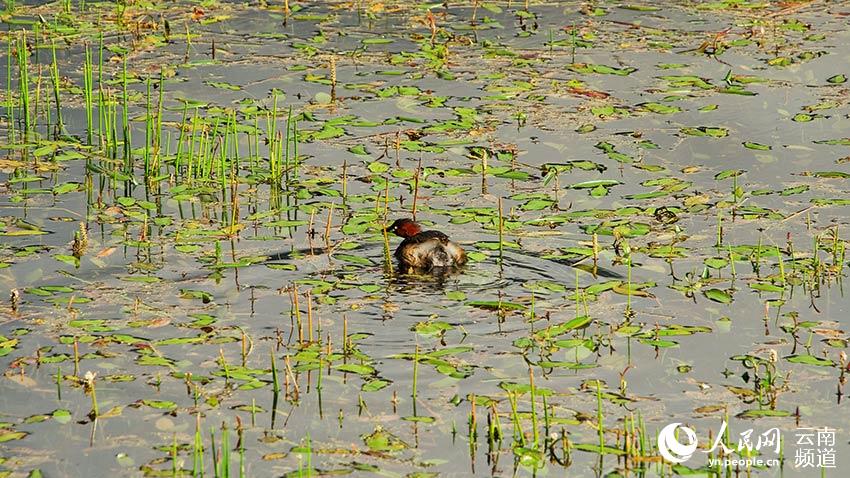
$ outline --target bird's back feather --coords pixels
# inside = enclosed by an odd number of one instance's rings
[[[466,262],[466,254],[462,248],[449,240],[447,235],[439,231],[425,231],[404,240],[395,251],[395,255],[402,264],[412,267],[419,268],[447,267],[460,266]]]

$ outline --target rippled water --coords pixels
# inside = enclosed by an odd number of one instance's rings
[[[836,428],[836,474],[848,469],[846,400],[840,395],[849,301],[843,291],[847,226],[847,110],[848,8],[844,3],[759,5],[731,2],[628,5],[564,2],[423,5],[323,2],[294,4],[288,17],[279,5],[210,4],[193,13],[191,5],[128,6],[123,27],[115,26],[114,5],[92,4],[71,23],[57,5],[19,5],[3,32],[33,31],[35,18],[56,42],[66,136],[58,142],[47,124],[51,55],[46,41],[29,58],[32,89],[43,64],[36,135],[22,147],[20,107],[13,138],[5,106],[0,282],[21,300],[4,300],[0,322],[0,476],[25,476],[37,468],[46,476],[166,476],[192,473],[194,433],[200,423],[206,476],[213,476],[213,447],[220,458],[224,433],[229,434],[233,475],[272,476],[320,473],[440,476],[539,474],[590,476],[685,474],[706,465],[701,451],[682,465],[661,464],[654,435],[670,422],[694,427],[702,447],[727,419],[733,447],[742,431],[781,429],[784,466],[750,471],[757,476],[821,476],[819,469],[794,464],[799,427]],[[126,159],[86,146],[82,60],[86,43],[98,59],[98,29],[108,47],[126,47],[135,186],[113,176]],[[417,218],[449,235],[474,254],[467,268],[447,275],[404,275],[385,261],[384,220],[410,215],[418,181]],[[231,176],[187,179],[173,158],[193,134],[240,161]],[[298,166],[277,189],[269,179],[268,117],[274,109],[281,139],[290,109],[298,124]],[[161,71],[164,75],[162,177],[144,180],[146,82],[150,77],[155,112]],[[643,419],[647,449],[637,458],[573,447],[569,464],[557,464],[566,436],[572,445],[599,445],[597,422],[601,408],[606,446],[624,450],[622,431]],[[122,59],[117,52],[104,51],[104,86],[121,99]],[[84,222],[89,244],[74,268],[71,241]],[[586,326],[547,337],[545,330],[586,314]],[[20,101],[17,63],[0,77]],[[487,425],[498,414],[503,439],[488,448]],[[445,54],[431,54],[429,11]],[[221,135],[233,110],[238,147]],[[94,371],[98,420],[83,376]],[[499,253],[499,198],[505,221],[503,251]],[[536,412],[541,456],[531,452]],[[335,65],[336,98],[330,98],[331,57]],[[766,390],[754,384],[769,372],[774,381]],[[476,416],[477,441],[470,439],[470,416]],[[626,241],[631,250],[632,270],[622,255]],[[282,388],[274,392],[272,359]],[[593,274],[594,231],[599,253]]]

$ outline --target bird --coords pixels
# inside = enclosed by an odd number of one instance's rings
[[[463,266],[467,261],[467,257],[463,248],[450,240],[448,236],[442,232],[434,230],[423,231],[421,225],[407,217],[395,221],[385,230],[405,239],[397,248],[394,254],[401,265],[408,269],[421,270],[432,270],[436,268],[453,268]]]

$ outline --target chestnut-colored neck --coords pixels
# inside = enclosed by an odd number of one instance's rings
[[[401,224],[399,224],[396,230],[397,235],[403,238],[407,238],[412,237],[418,234],[422,231],[421,227],[418,223],[411,221],[406,221]]]

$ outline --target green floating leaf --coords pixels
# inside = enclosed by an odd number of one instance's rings
[[[360,144],[362,145],[356,145],[349,148],[348,151],[354,154],[359,155],[367,155],[369,154],[366,149],[364,145]]]
[[[585,363],[566,361],[548,361],[544,360],[537,363],[537,365],[543,368],[558,368],[574,370],[578,370],[596,368],[600,365],[596,364],[590,363]]]
[[[520,304],[504,301],[489,301],[478,300],[474,301],[468,301],[464,304],[466,305],[487,310],[497,310],[508,311],[525,310],[526,306]]]
[[[674,341],[670,340],[652,339],[639,339],[639,343],[640,342],[653,347],[663,348],[667,348],[678,347],[678,343]]]
[[[568,187],[575,189],[594,189],[598,187],[608,188],[617,185],[621,184],[621,182],[617,180],[602,179],[598,180],[592,180],[576,183]]]
[[[0,429],[0,443],[2,443],[15,440],[19,440],[27,436],[28,434],[27,432],[19,431],[4,430]]]
[[[749,285],[754,290],[765,292],[774,292],[779,293],[783,292],[786,288],[770,283],[756,282]]]
[[[712,127],[702,126],[700,127],[685,127],[680,129],[680,132],[687,135],[705,137],[710,137],[719,138],[728,136],[729,132],[728,128],[718,127]]]
[[[441,321],[429,321],[425,322],[418,322],[413,328],[414,331],[425,336],[431,336],[443,333],[454,328],[451,324]]]
[[[366,446],[373,452],[391,452],[405,449],[407,446],[404,442],[389,432],[385,430],[380,425],[370,434],[361,436]]]
[[[145,405],[155,409],[172,410],[177,408],[177,404],[174,402],[166,400],[148,400],[147,399],[141,401]]]
[[[797,355],[792,355],[784,357],[788,362],[792,363],[796,363],[809,365],[822,366],[833,366],[836,364],[831,360],[810,355],[799,354]]]
[[[200,299],[204,303],[210,303],[213,299],[213,295],[205,291],[196,290],[188,289],[180,289],[180,297],[186,299]]]
[[[733,297],[727,292],[723,290],[714,288],[715,289],[708,289],[703,291],[703,294],[708,298],[713,301],[725,304],[729,304],[733,301]]]
[[[561,324],[551,326],[535,333],[535,338],[542,339],[552,338],[566,333],[573,330],[585,327],[592,322],[592,318],[587,316],[579,316]]]
[[[683,111],[680,107],[674,105],[670,105],[659,103],[650,102],[637,105],[641,108],[654,113],[661,114],[671,114]]]
[[[811,201],[814,204],[820,206],[843,206],[850,205],[850,199],[846,198],[812,198]]]
[[[812,172],[807,174],[815,177],[833,179],[846,179],[850,178],[850,173],[839,171],[818,171],[816,172]]]
[[[366,38],[361,40],[362,43],[366,45],[370,45],[389,44],[394,42],[394,40],[389,38],[381,38],[375,37],[377,38]]]
[[[847,79],[846,75],[842,74],[838,74],[831,77],[827,79],[827,82],[834,84],[839,84],[844,83],[848,80]]]
[[[800,186],[783,189],[780,193],[781,196],[788,196],[802,193],[808,191],[810,187],[807,185]]]
[[[720,172],[715,175],[714,180],[723,180],[731,177],[738,176],[746,172],[745,170],[733,169],[725,170]]]
[[[813,142],[817,144],[837,145],[846,146],[850,146],[850,138],[841,138],[837,139],[819,140]]]
[[[78,191],[83,186],[79,183],[73,182],[67,182],[53,187],[52,191],[54,195],[59,195],[68,193],[74,191]]]
[[[80,260],[76,257],[71,255],[59,254],[54,256],[56,260],[73,266],[78,269],[80,265]]]
[[[361,386],[361,390],[365,392],[371,392],[378,391],[386,387],[391,384],[391,382],[383,379],[374,379],[365,383]]]
[[[608,446],[601,446],[598,444],[578,444],[573,447],[579,450],[591,452],[596,453],[607,454],[622,455],[627,454],[625,450]]]
[[[771,150],[772,146],[762,144],[753,142],[744,142],[743,144],[745,148],[756,150],[764,151]]]
[[[334,254],[333,257],[340,260],[351,263],[366,266],[370,266],[375,265],[373,261],[367,258],[359,256],[348,254]]]
[[[372,367],[367,365],[357,364],[342,364],[333,368],[343,372],[354,373],[360,375],[370,375],[375,373],[377,371]]]
[[[72,419],[72,415],[70,411],[66,409],[56,409],[52,414],[53,419],[57,422],[63,424],[69,423]]]
[[[752,410],[747,410],[736,415],[736,417],[741,418],[749,418],[753,419],[767,417],[784,417],[791,416],[791,412],[783,410],[759,409],[750,409]]]
[[[644,12],[650,12],[661,11],[662,8],[655,6],[644,5],[636,4],[625,4],[618,6],[623,9]]]
[[[242,86],[235,85],[225,82],[206,81],[205,84],[214,88],[229,90],[234,91],[238,91],[242,90]]]
[[[403,419],[401,420],[407,421],[425,423],[433,423],[437,420],[433,417],[427,416],[406,416],[401,418]]]
[[[596,64],[575,63],[567,66],[567,69],[577,73],[588,73],[607,74],[621,76],[626,76],[638,70],[637,68],[629,67],[623,68],[619,68],[606,65]]]

